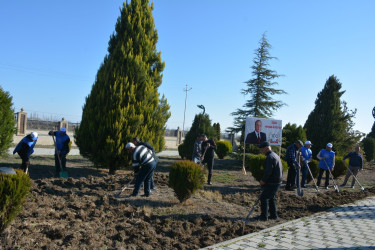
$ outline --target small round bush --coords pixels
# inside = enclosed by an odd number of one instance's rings
[[[193,156],[188,157],[187,152],[188,151],[186,147],[186,145],[187,144],[183,143],[179,145],[178,148],[178,152],[182,160],[183,159],[191,159],[192,157]]]
[[[232,152],[232,144],[228,141],[219,141],[215,144],[217,144],[216,154],[218,155],[219,159],[222,159],[230,153]]]
[[[200,189],[205,180],[205,176],[204,171],[201,166],[191,161],[187,160],[180,160],[182,161],[177,161],[172,164],[169,175],[169,187],[173,188],[174,192],[181,203],[188,199],[194,194],[196,190]]]
[[[26,197],[29,193],[32,183],[28,175],[22,171],[16,170],[16,174],[4,174],[0,173],[0,233],[4,230],[11,221],[16,218],[16,217],[21,210],[26,200]]]

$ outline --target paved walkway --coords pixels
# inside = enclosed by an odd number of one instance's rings
[[[332,209],[327,212],[318,213],[312,216],[295,220],[263,230],[259,232],[250,234],[217,244],[206,248],[207,249],[221,249],[225,250],[234,249],[362,249],[375,249],[375,197],[371,197],[364,200],[358,201],[353,204],[345,205]]]

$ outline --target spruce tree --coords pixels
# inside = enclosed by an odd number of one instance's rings
[[[164,96],[160,98],[158,88],[162,82],[162,72],[165,64],[161,60],[160,53],[155,49],[159,37],[155,28],[152,12],[153,6],[146,0],[133,0],[129,3],[124,3],[120,16],[117,20],[114,33],[109,40],[108,52],[97,73],[96,79],[83,107],[82,121],[75,134],[76,142],[82,155],[89,158],[95,165],[111,169],[109,173],[113,173],[121,166],[128,166],[129,157],[125,148],[126,143],[136,136],[150,143],[158,152],[164,148],[164,139],[165,125],[170,115],[169,106]]]
[[[245,95],[250,95],[250,97],[243,106],[243,109],[238,109],[230,115],[235,116],[234,127],[228,128],[227,131],[234,132],[244,132],[246,117],[251,116],[261,118],[268,118],[272,116],[275,111],[285,105],[283,102],[273,99],[272,96],[279,94],[287,94],[284,90],[272,88],[279,83],[274,80],[281,76],[275,71],[270,69],[270,60],[278,58],[271,56],[269,51],[272,47],[268,42],[268,41],[264,33],[259,43],[259,47],[255,52],[255,57],[253,60],[253,66],[251,66],[253,78],[245,82],[247,87],[240,92]]]
[[[348,110],[346,102],[340,100],[341,97],[346,91],[340,91],[342,85],[336,77],[332,74],[327,80],[322,91],[318,93],[314,110],[309,115],[304,127],[306,131],[307,138],[313,142],[313,151],[318,152],[325,147],[328,142],[332,142],[334,147],[333,149],[337,155],[342,155],[353,148],[354,144],[357,144],[362,134],[357,131],[353,131],[354,124],[351,119],[355,116],[356,110],[352,111]]]
[[[8,148],[11,146],[13,140],[13,136],[15,132],[15,126],[14,111],[12,107],[13,103],[12,102],[12,97],[9,93],[9,92],[4,91],[0,85],[0,157],[3,156],[7,155]]]

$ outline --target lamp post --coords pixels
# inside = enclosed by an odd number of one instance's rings
[[[184,137],[184,132],[185,116],[186,110],[187,96],[188,90],[189,92],[192,88],[190,87],[189,89],[187,83],[186,86],[184,90],[186,92],[185,101],[184,116],[183,122],[182,137]]]

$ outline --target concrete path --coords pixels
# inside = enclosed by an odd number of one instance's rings
[[[371,197],[357,202],[353,204],[345,205],[332,209],[327,212],[318,213],[312,216],[295,220],[254,233],[250,234],[227,241],[205,248],[206,249],[220,249],[224,250],[237,249],[362,249],[375,249],[375,197]]]
[[[33,155],[54,155],[54,148],[34,148],[34,152]],[[157,153],[157,156],[177,156],[179,155],[177,150],[167,150]],[[79,155],[79,149],[73,147],[69,153],[69,155]],[[9,154],[12,154],[14,149],[15,148],[9,148],[8,151]]]

